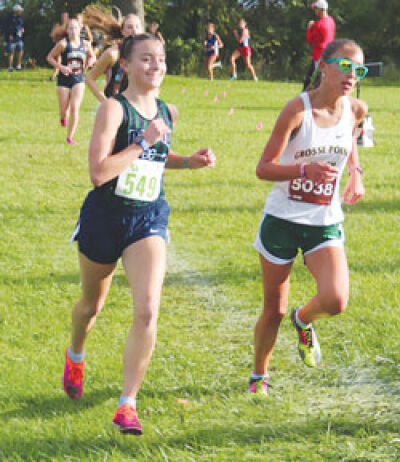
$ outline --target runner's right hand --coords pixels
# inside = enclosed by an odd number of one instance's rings
[[[331,182],[336,178],[338,173],[338,169],[328,163],[324,162],[313,162],[305,165],[305,177],[315,182]]]
[[[145,131],[143,135],[145,140],[147,141],[150,146],[152,146],[162,139],[166,135],[170,133],[170,130],[165,123],[163,119],[159,118],[152,121],[149,125]]]
[[[61,65],[60,67],[60,71],[66,76],[68,76],[72,73],[71,69],[67,66]]]

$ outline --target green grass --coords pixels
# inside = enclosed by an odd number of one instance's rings
[[[255,178],[255,166],[280,109],[302,86],[294,83],[237,81],[231,82],[168,77],[162,88],[162,98],[177,105],[181,116],[173,136],[173,151],[189,154],[201,147],[211,146],[218,157],[216,168],[199,171],[167,171],[165,185],[171,208],[169,262],[163,295],[158,343],[137,403],[146,434],[142,438],[123,437],[109,425],[120,393],[122,352],[132,313],[129,288],[120,267],[105,307],[87,343],[85,394],[80,402],[68,401],[60,387],[65,349],[69,340],[71,307],[80,293],[76,250],[68,246],[83,198],[90,189],[87,164],[87,149],[97,103],[87,91],[76,138],[79,144],[72,148],[64,144],[65,129],[59,128],[54,84],[47,81],[50,70],[18,73],[0,72],[1,237],[0,282],[0,460],[5,461],[301,461],[392,461],[400,459],[399,411],[400,407],[398,290],[400,259],[399,119],[400,93],[396,87],[363,84],[362,97],[368,102],[376,130],[376,147],[360,151],[365,173],[366,198],[354,207],[346,207],[346,246],[351,272],[351,296],[347,312],[340,317],[317,324],[325,363],[318,371],[305,369],[296,354],[296,337],[288,319],[283,322],[271,367],[272,392],[263,400],[245,394],[252,361],[253,328],[262,303],[258,257],[252,245],[270,185]],[[295,306],[314,294],[314,284],[298,257],[293,273],[289,305]],[[263,123],[263,130],[256,131],[257,122]],[[186,407],[178,399],[190,401]]]

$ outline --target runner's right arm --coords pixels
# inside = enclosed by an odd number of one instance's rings
[[[104,52],[97,61],[95,65],[89,72],[86,77],[86,82],[92,92],[97,99],[101,102],[105,101],[107,99],[104,93],[97,84],[97,79],[115,64],[119,58],[119,51],[115,47],[111,47]]]

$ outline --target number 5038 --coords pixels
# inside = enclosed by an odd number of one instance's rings
[[[334,188],[334,183],[315,183],[311,180],[307,179],[303,181],[299,178],[293,180],[291,186],[291,191],[301,191],[305,193],[311,193],[315,195],[319,195],[330,196],[333,194]]]

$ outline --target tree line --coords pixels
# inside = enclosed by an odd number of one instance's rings
[[[167,43],[166,47],[169,72],[179,74],[197,74],[203,72],[203,43],[207,21],[214,21],[218,33],[225,43],[225,48],[222,52],[222,60],[228,65],[230,54],[237,45],[232,32],[241,16],[247,20],[252,35],[253,61],[257,67],[257,73],[271,79],[302,80],[309,61],[311,52],[305,38],[307,22],[315,17],[310,6],[312,2],[307,0],[148,0],[141,2],[133,0],[121,0],[117,2],[104,0],[95,2],[109,7],[113,4],[119,5],[123,10],[143,2],[145,22],[155,21],[160,24],[160,29]],[[337,22],[337,36],[355,39],[364,49],[367,62],[376,61],[384,61],[386,73],[389,78],[398,78],[400,65],[400,1],[386,0],[329,0],[329,13]],[[49,34],[53,24],[59,20],[62,11],[67,11],[72,15],[82,10],[91,1],[71,0],[26,0],[20,3],[24,5],[25,37],[26,56],[36,58],[40,64],[45,64],[45,56],[52,46]],[[0,17],[12,9],[15,1],[6,0]]]

